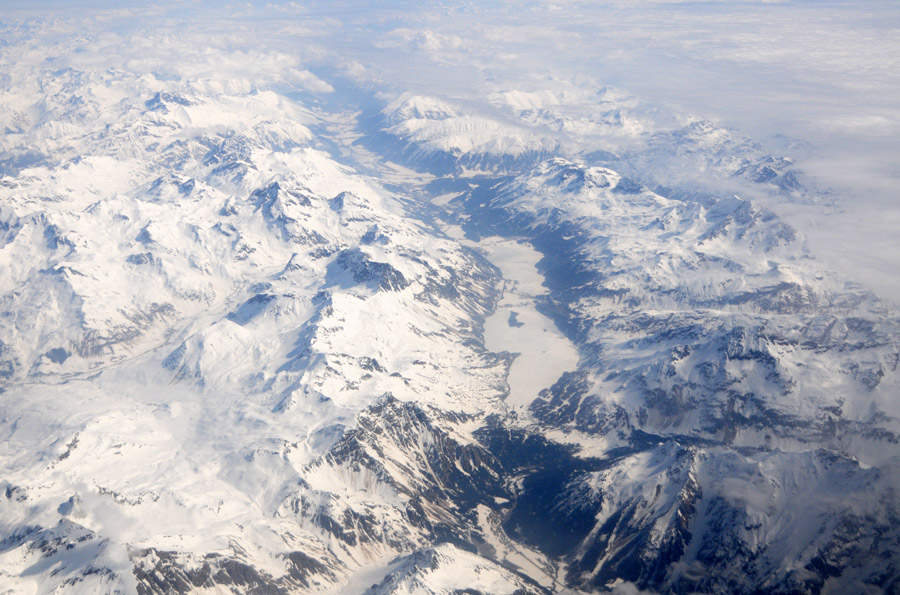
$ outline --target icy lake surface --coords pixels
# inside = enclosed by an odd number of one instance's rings
[[[505,280],[504,293],[495,312],[486,320],[484,330],[485,346],[492,351],[518,354],[511,367],[508,379],[510,392],[507,402],[514,409],[524,409],[537,397],[541,390],[548,388],[565,372],[576,369],[578,354],[576,348],[558,329],[552,320],[537,310],[536,299],[548,292],[542,284],[543,278],[536,266],[542,255],[527,243],[496,237],[482,239],[477,245],[491,262],[500,269]]]

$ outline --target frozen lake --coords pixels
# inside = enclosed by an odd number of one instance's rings
[[[498,237],[484,238],[477,245],[491,262],[501,270],[505,280],[504,293],[494,314],[486,320],[484,331],[485,346],[492,351],[518,354],[512,364],[508,379],[510,390],[507,402],[513,409],[524,410],[538,395],[540,391],[551,386],[566,371],[575,370],[578,360],[578,353],[575,347],[557,328],[553,321],[537,310],[535,300],[548,292],[542,285],[543,279],[536,266],[542,255],[528,244]]]

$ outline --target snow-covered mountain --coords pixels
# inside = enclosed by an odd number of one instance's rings
[[[283,502],[303,465],[336,441],[358,413],[387,393],[411,401],[480,412],[500,407],[506,362],[478,344],[479,328],[497,296],[499,275],[480,254],[437,233],[428,224],[403,217],[402,205],[384,189],[310,146],[309,113],[273,93],[210,96],[189,93],[152,80],[137,81],[122,72],[96,78],[70,71],[45,75],[72,81],[72,90],[89,97],[99,88],[129,89],[129,101],[98,99],[89,114],[44,112],[38,129],[65,116],[82,154],[31,166],[5,178],[3,190],[3,341],[4,413],[9,422],[4,478],[13,497],[6,519],[31,519],[8,550],[26,560],[42,535],[45,513],[72,519],[99,549],[144,562],[150,551],[160,565],[179,559],[159,554],[175,546],[205,555],[244,540],[256,514],[266,520]],[[261,551],[285,572],[285,530],[273,527],[241,549]],[[111,506],[120,524],[137,525],[149,540],[119,539],[100,530]],[[62,558],[56,563],[76,574],[85,569]],[[19,575],[23,561],[7,568],[7,576]],[[97,574],[93,582],[109,580],[113,572]],[[208,522],[223,513],[225,526]],[[57,571],[59,585],[72,577]]]
[[[463,172],[467,170],[482,171],[514,171],[558,154],[564,149],[550,132],[523,126],[513,119],[505,120],[498,113],[491,117],[469,112],[451,103],[430,96],[402,96],[385,107],[374,121],[371,140],[384,155],[426,170],[442,173]]]
[[[15,593],[576,593],[580,592],[741,593],[900,592],[900,408],[897,398],[900,327],[893,307],[820,264],[794,228],[739,190],[805,202],[816,194],[788,158],[719,125],[684,116],[662,127],[645,104],[615,89],[587,92],[492,90],[483,97],[437,97],[412,91],[397,93],[289,72],[308,87],[301,93],[274,83],[170,76],[123,67],[60,67],[51,60],[28,60],[28,35],[2,47],[0,108],[0,391],[0,591]],[[233,56],[252,71],[259,55]]]

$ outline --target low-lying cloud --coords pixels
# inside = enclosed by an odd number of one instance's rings
[[[896,52],[900,28],[900,7],[894,2],[785,1],[781,2],[487,2],[446,2],[434,7],[414,3],[306,2],[250,2],[219,8],[207,3],[160,2],[148,9],[134,4],[40,2],[4,11],[4,39],[28,36],[29,19],[42,19],[45,42],[58,44],[58,65],[86,68],[115,68],[187,79],[224,81],[232,88],[290,87],[315,94],[333,91],[323,72],[346,72],[353,80],[377,83],[387,94],[418,93],[460,100],[477,109],[496,110],[496,94],[519,91],[581,98],[605,87],[624,89],[646,105],[634,135],[653,133],[646,114],[659,118],[658,127],[672,126],[681,119],[708,118],[759,139],[774,152],[788,152],[816,186],[833,190],[814,205],[782,207],[781,212],[803,231],[828,264],[845,270],[891,298],[900,296],[900,282],[892,281],[900,235],[894,224],[900,211],[900,162],[900,54]],[[19,46],[9,45],[0,55],[6,62],[28,60]],[[607,149],[599,136],[597,149]]]

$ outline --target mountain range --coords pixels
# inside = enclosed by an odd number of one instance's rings
[[[822,264],[797,230],[754,197],[813,202],[828,192],[808,182],[791,157],[713,122],[694,117],[657,130],[641,101],[610,87],[573,97],[512,89],[472,101],[371,88],[320,72],[334,96],[238,86],[221,88],[116,68],[56,68],[51,59],[21,68],[3,59],[0,160],[0,591],[12,593],[348,593],[385,594],[700,593],[900,593],[900,405],[897,398],[900,328],[895,306]]]

